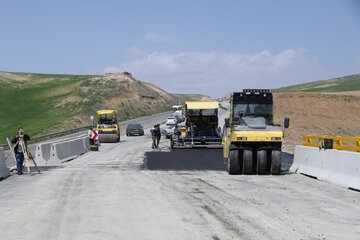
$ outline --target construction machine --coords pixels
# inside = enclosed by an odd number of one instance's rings
[[[216,101],[207,101],[205,102],[185,102],[185,122],[182,123],[175,126],[174,132],[170,138],[170,144],[171,148],[185,148],[202,147],[211,148],[209,147],[217,148],[221,148],[221,142],[222,138],[218,135],[217,131],[218,125],[218,113],[219,103]]]
[[[120,140],[120,126],[117,120],[117,117],[116,110],[100,110],[96,112],[97,116],[97,129],[99,136],[99,142],[102,143],[108,143],[119,142]]]
[[[265,174],[270,173],[275,175],[280,174],[281,168],[281,150],[284,137],[284,128],[289,128],[289,118],[284,118],[284,127],[278,124],[274,124],[273,105],[273,97],[270,89],[244,89],[243,92],[235,92],[231,94],[230,101],[230,105],[229,118],[225,118],[225,125],[223,129],[223,154],[229,174]]]

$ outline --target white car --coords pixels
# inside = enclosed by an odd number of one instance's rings
[[[178,121],[176,117],[174,116],[169,116],[166,121],[166,125],[174,125],[178,123]]]
[[[162,136],[163,134],[166,138],[170,138],[174,132],[175,126],[175,124],[166,124],[165,128],[162,128]]]

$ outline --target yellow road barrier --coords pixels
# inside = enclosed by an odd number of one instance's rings
[[[353,137],[333,136],[303,136],[302,140],[302,144],[305,146],[318,147],[323,146],[325,138],[326,139],[334,140],[333,141],[333,149],[360,152],[360,137]]]

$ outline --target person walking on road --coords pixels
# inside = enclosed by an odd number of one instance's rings
[[[160,126],[158,123],[155,127],[155,131],[156,135],[155,134],[156,138],[156,148],[159,148],[159,144],[161,137],[161,133]]]
[[[24,129],[21,126],[18,130],[18,134],[12,138],[11,142],[14,144],[14,149],[17,166],[17,171],[18,175],[23,175],[22,168],[24,160],[24,149],[22,149],[22,145],[18,144],[23,140],[26,147],[26,141],[30,140],[30,136],[29,135],[25,133]]]
[[[154,127],[150,129],[150,131],[152,138],[152,149],[155,149],[156,147],[156,143],[157,139],[156,134],[156,124]]]

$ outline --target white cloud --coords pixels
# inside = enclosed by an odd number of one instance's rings
[[[214,97],[223,96],[233,91],[239,91],[245,88],[271,88],[289,85],[306,80],[309,75],[316,70],[316,61],[310,55],[306,49],[286,49],[281,52],[275,54],[268,51],[263,51],[253,54],[210,52],[182,52],[174,54],[165,52],[153,52],[123,63],[120,66],[107,68],[106,71],[130,71],[136,78],[153,83],[171,92],[182,93],[201,93],[210,95]]]
[[[159,44],[160,43],[175,43],[176,41],[176,39],[172,37],[163,35],[161,35],[154,33],[146,33],[146,34],[142,36],[142,40],[147,41],[153,43]]]

